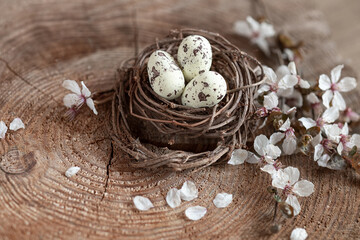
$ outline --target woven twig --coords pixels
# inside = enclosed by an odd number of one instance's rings
[[[157,41],[143,50],[137,58],[126,61],[119,70],[119,81],[113,101],[112,110],[113,139],[118,146],[134,158],[133,165],[138,167],[153,168],[165,166],[178,170],[208,166],[218,161],[228,160],[234,148],[244,147],[254,124],[253,117],[255,109],[253,101],[255,92],[264,79],[264,74],[260,63],[254,58],[243,52],[219,34],[202,30],[188,29],[173,30],[168,37]],[[208,39],[212,47],[213,55],[212,69],[220,73],[227,81],[228,89],[226,97],[218,104],[210,108],[191,108],[174,101],[170,101],[160,97],[150,87],[147,71],[147,61],[150,55],[156,50],[163,50],[169,52],[176,60],[176,54],[181,41],[184,37],[195,34],[201,35]],[[166,142],[168,146],[177,144],[176,140],[181,136],[194,144],[206,145],[208,141],[217,143],[215,149],[197,153],[181,150],[174,150],[143,143],[142,136],[135,136],[134,121],[145,123],[148,128],[144,130],[156,133],[153,137],[154,142],[158,142],[164,139],[171,139]],[[260,71],[257,76],[254,70],[258,66]]]

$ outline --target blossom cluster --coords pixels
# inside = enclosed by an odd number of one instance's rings
[[[286,167],[278,160],[283,155],[304,154],[311,157],[321,167],[337,170],[342,169],[352,163],[352,159],[360,147],[360,134],[351,134],[351,123],[359,120],[359,115],[346,106],[343,94],[355,89],[357,85],[356,79],[352,77],[340,77],[344,65],[335,66],[330,72],[330,76],[323,74],[312,81],[305,80],[298,71],[294,57],[288,57],[296,53],[289,54],[289,50],[279,47],[276,49],[282,52],[281,57],[286,56],[282,61],[287,60],[288,64],[281,65],[274,71],[271,67],[263,66],[265,77],[264,81],[256,93],[258,108],[255,115],[264,120],[261,128],[272,129],[272,134],[268,137],[262,134],[256,137],[252,148],[235,150],[228,164],[237,165],[246,162],[260,165],[260,169],[271,176],[273,187],[281,190],[286,203],[292,207],[293,215],[299,214],[301,208],[297,197],[306,197],[314,193],[314,185],[309,181],[300,179],[300,173],[298,169],[290,166]],[[259,22],[250,17],[243,21],[235,22],[234,28],[235,32],[250,39],[255,44],[269,57],[273,53],[268,39],[277,36],[273,26],[266,22]]]

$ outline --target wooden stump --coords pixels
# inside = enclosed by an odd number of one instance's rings
[[[84,80],[92,91],[112,89],[115,79],[115,72],[121,61],[134,55],[134,14],[135,8],[141,48],[152,42],[157,38],[166,35],[170,29],[183,26],[201,28],[220,33],[242,48],[260,57],[260,53],[245,40],[232,33],[232,23],[251,14],[250,0],[240,2],[215,0],[207,1],[115,1],[56,1],[44,0],[24,1],[0,1],[0,119],[8,124],[16,117],[21,117],[27,129],[9,133],[0,142],[0,233],[1,239],[141,239],[288,239],[293,227],[305,227],[311,239],[355,239],[360,237],[360,177],[350,170],[333,171],[318,167],[311,158],[293,156],[284,158],[283,162],[299,168],[303,178],[315,183],[315,193],[307,198],[301,198],[302,211],[299,216],[286,222],[278,234],[271,235],[269,229],[273,212],[272,197],[265,191],[271,180],[254,165],[232,166],[228,165],[212,166],[197,172],[189,171],[178,173],[163,170],[151,171],[129,168],[127,156],[112,146],[107,126],[110,115],[110,104],[98,107],[99,115],[95,116],[85,107],[75,121],[70,122],[62,118],[65,110],[61,101],[66,92],[60,85],[64,79]],[[329,31],[321,15],[311,4],[293,0],[266,1],[268,15],[275,25],[299,39],[305,40],[305,60],[301,67],[305,78],[315,80],[320,73],[328,73],[338,62],[338,57],[329,36]],[[193,180],[199,188],[199,198],[191,202],[184,202],[179,208],[171,209],[165,202],[166,193],[172,187],[180,187],[185,180]],[[195,222],[187,220],[184,214],[186,207],[200,205],[208,208],[208,214],[202,219]],[[227,209],[217,209],[211,201],[219,192],[233,193],[234,201]],[[156,207],[146,212],[140,212],[133,207],[132,198],[137,195],[149,197]],[[63,173],[71,166],[79,166],[82,170],[73,178],[66,178]],[[346,95],[354,109],[359,111],[359,94]]]

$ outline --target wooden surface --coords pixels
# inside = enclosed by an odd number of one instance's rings
[[[343,1],[333,0],[322,0],[320,1],[316,1],[316,5],[323,14],[324,18],[329,24],[331,33],[331,37],[336,45],[339,54],[345,63],[351,64],[353,66],[360,66],[360,44],[359,40],[360,36],[360,13],[360,2],[357,0],[347,0]]]
[[[103,90],[113,88],[115,70],[122,60],[134,55],[133,28],[134,24],[133,11],[137,8],[137,22],[139,30],[140,47],[144,47],[158,37],[164,36],[172,28],[183,26],[203,28],[221,33],[243,49],[261,57],[248,42],[234,35],[231,28],[234,21],[244,18],[251,13],[250,1],[174,1],[95,1],[45,0],[23,1],[0,1],[0,119],[9,124],[14,117],[21,117],[27,129],[7,134],[6,138],[0,141],[0,239],[239,239],[288,239],[293,227],[306,227],[311,239],[357,239],[360,235],[360,177],[350,170],[338,172],[320,168],[309,158],[295,156],[283,158],[283,162],[299,168],[303,178],[315,183],[315,192],[309,198],[301,198],[302,211],[299,216],[285,223],[278,234],[271,235],[269,231],[273,209],[271,196],[265,191],[270,182],[268,175],[260,172],[257,166],[250,165],[234,166],[226,165],[209,167],[197,172],[174,173],[162,170],[150,171],[129,168],[127,157],[116,148],[112,149],[107,126],[110,113],[110,105],[98,106],[99,115],[95,116],[85,108],[74,122],[63,120],[64,108],[61,101],[66,91],[60,87],[64,79],[84,80],[91,90]],[[330,37],[330,30],[322,14],[309,1],[291,0],[266,1],[269,17],[279,29],[283,29],[298,39],[305,39],[305,61],[301,68],[305,78],[315,80],[320,73],[328,73],[339,61],[338,54]],[[166,192],[172,187],[180,187],[185,180],[193,180],[199,188],[199,198],[174,209],[169,208],[165,201]],[[208,208],[208,213],[203,219],[193,222],[186,219],[183,212],[188,206],[202,205]],[[234,202],[227,209],[218,209],[211,203],[216,194],[223,191],[234,194]],[[142,195],[150,198],[156,207],[147,212],[140,212],[133,207],[132,198],[137,195]],[[65,169],[75,165],[81,167],[81,172],[69,179],[64,176]],[[360,110],[358,94],[346,95],[356,110]],[[347,73],[354,74],[347,65]]]

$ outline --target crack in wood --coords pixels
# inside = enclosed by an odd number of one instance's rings
[[[113,143],[111,141],[111,148],[110,155],[108,163],[106,167],[106,172],[107,170],[106,174],[107,174],[104,187],[104,191],[101,199],[100,202],[104,199],[105,195],[107,192],[108,183],[110,175],[110,167],[112,162],[114,151]]]
[[[9,62],[1,57],[0,56],[0,61],[4,63],[7,69],[21,80],[27,84],[41,93],[46,96],[50,98],[57,103],[60,104],[52,95],[48,94],[42,90],[35,86],[30,82],[23,77],[18,73],[10,66]]]

